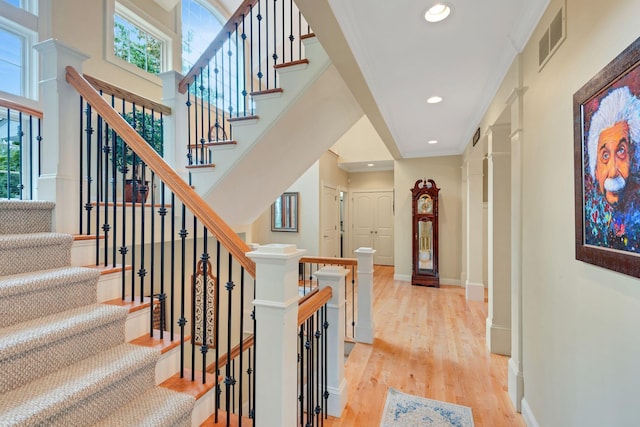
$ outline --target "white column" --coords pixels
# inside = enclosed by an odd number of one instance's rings
[[[486,321],[486,342],[488,350],[496,354],[509,355],[511,350],[511,243],[510,230],[511,225],[510,154],[510,124],[491,126],[488,135],[488,286],[488,315]]]
[[[484,301],[483,264],[482,260],[483,248],[483,164],[482,158],[472,158],[467,160],[466,164],[467,186],[466,196],[467,218],[466,226],[467,242],[467,262],[466,299],[472,301]]]
[[[44,119],[42,131],[43,140],[40,148],[41,174],[38,180],[38,195],[41,200],[56,202],[56,211],[54,229],[58,232],[73,234],[78,232],[80,209],[80,165],[79,160],[80,138],[80,96],[76,90],[66,82],[65,66],[72,66],[82,75],[82,65],[88,56],[55,39],[50,39],[33,46],[40,53],[40,66],[42,77],[40,84],[40,92]]]
[[[272,244],[261,246],[255,251],[246,254],[256,262],[256,298],[254,302],[257,326],[256,341],[256,393],[259,398],[256,402],[256,417],[266,426],[292,427],[296,425],[297,379],[297,336],[298,326],[297,322],[298,310],[298,262],[306,251],[297,249],[295,245]]]
[[[524,396],[524,383],[522,353],[522,216],[523,212],[522,205],[522,155],[523,133],[521,120],[523,112],[523,96],[526,89],[516,89],[511,95],[508,102],[511,107],[511,132],[510,136],[511,142],[511,356],[508,362],[508,391],[510,399],[517,411],[521,413],[521,402]]]
[[[348,273],[346,269],[336,266],[326,266],[314,273],[320,288],[331,287],[333,296],[327,305],[327,319],[329,326],[327,330],[327,390],[329,394],[327,405],[328,414],[335,417],[340,417],[348,399],[347,384],[344,374],[344,361],[345,357],[344,346],[344,335],[343,328],[345,312],[345,298],[344,279]]]
[[[357,300],[358,308],[355,334],[355,338],[357,342],[372,344],[374,339],[375,331],[375,323],[373,317],[373,258],[376,250],[362,247],[354,251],[357,258],[357,275],[358,291]]]

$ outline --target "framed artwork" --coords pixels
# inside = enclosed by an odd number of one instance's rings
[[[289,193],[284,193],[276,199],[271,208],[271,231],[296,232],[298,231],[298,192],[287,192]]]
[[[575,207],[575,245],[576,259],[635,277],[640,277],[640,38],[639,38],[573,95],[574,115]]]

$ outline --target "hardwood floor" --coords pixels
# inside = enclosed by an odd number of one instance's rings
[[[523,419],[515,410],[507,394],[507,357],[489,354],[485,344],[485,321],[487,314],[487,303],[466,302],[464,288],[451,286],[436,288],[412,286],[407,282],[393,281],[393,267],[375,266],[374,279],[374,318],[376,331],[373,345],[356,344],[345,365],[345,375],[348,382],[348,402],[341,418],[325,420],[325,426],[379,426],[388,387],[392,387],[407,393],[471,407],[476,427],[526,426]]]

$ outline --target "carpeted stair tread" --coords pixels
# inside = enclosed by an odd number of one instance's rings
[[[97,282],[101,273],[95,269],[76,267],[63,267],[55,269],[4,276],[0,276],[0,327],[5,327],[13,324],[81,306],[95,303],[97,292]],[[57,301],[53,305],[51,301]]]
[[[70,256],[73,237],[67,234],[53,233],[34,233],[30,234],[10,234],[0,235],[0,276],[18,274],[31,271],[46,270],[70,265]]]
[[[23,200],[0,200],[0,234],[15,234],[47,232],[51,231],[52,225],[52,212],[55,206],[54,202]]]
[[[94,427],[170,427],[190,427],[192,411],[196,400],[190,395],[173,391],[162,387],[154,387],[128,404],[93,426]]]
[[[46,375],[49,373],[91,356],[95,353],[123,343],[125,335],[124,324],[129,311],[125,308],[98,304],[94,304],[13,325],[0,330],[0,371],[4,373],[0,377],[0,393],[6,392]]]
[[[154,385],[154,368],[160,353],[152,349],[124,343],[101,352],[94,356],[62,369],[10,392],[0,395],[0,425],[88,425],[117,410]]]

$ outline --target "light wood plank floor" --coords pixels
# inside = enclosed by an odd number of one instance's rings
[[[507,357],[489,354],[485,344],[485,320],[487,316],[487,302],[466,302],[464,288],[452,286],[433,288],[412,286],[407,282],[393,281],[393,267],[374,266],[374,318],[376,331],[373,345],[356,344],[345,365],[345,375],[348,382],[348,402],[341,418],[325,420],[325,426],[378,426],[389,386],[408,393],[471,407],[476,427],[526,426],[521,415],[515,412],[507,393]]]

